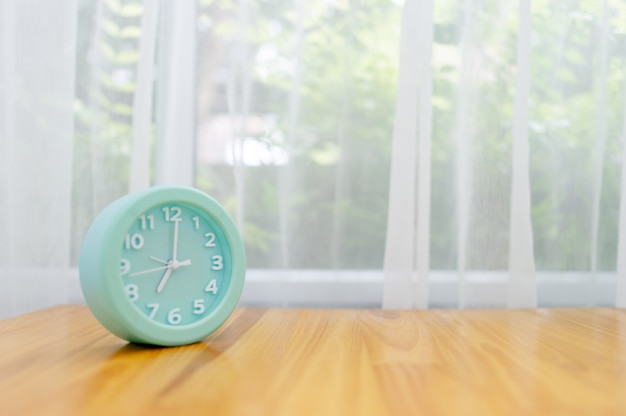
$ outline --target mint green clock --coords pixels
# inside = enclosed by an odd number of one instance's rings
[[[99,214],[87,232],[81,249],[79,269],[81,287],[87,304],[97,319],[112,333],[131,342],[167,346],[182,345],[201,341],[223,324],[236,307],[243,289],[245,273],[245,254],[241,238],[232,220],[222,206],[209,196],[193,188],[177,186],[160,186],[122,197],[112,203]]]

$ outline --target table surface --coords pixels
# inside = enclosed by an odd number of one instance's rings
[[[0,322],[0,415],[56,414],[163,415],[181,414],[306,415],[422,414],[427,415],[529,415],[533,414],[594,415],[626,414],[626,309],[450,310],[404,311],[358,310],[237,309],[225,325],[203,342],[182,347],[162,348],[128,344],[105,331],[84,306],[59,306]]]

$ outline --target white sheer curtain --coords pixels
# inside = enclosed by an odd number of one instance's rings
[[[620,0],[505,2],[490,0],[396,1],[302,0],[256,2],[251,0],[193,1],[128,0],[43,2],[0,0],[0,318],[58,303],[81,301],[76,274],[77,255],[87,226],[103,207],[123,194],[164,182],[193,185],[215,196],[232,213],[245,239],[249,270],[243,303],[265,305],[363,306],[397,308],[564,305],[626,305],[626,180],[623,171],[626,106],[626,7]]]
[[[407,2],[404,8],[396,118],[393,142],[392,173],[385,261],[385,290],[383,306],[428,308],[427,283],[437,278],[433,259],[445,253],[459,292],[455,303],[460,306],[484,306],[533,307],[554,297],[556,291],[572,291],[575,285],[586,294],[577,297],[581,304],[592,305],[616,301],[616,290],[621,294],[617,304],[623,306],[624,275],[623,232],[618,232],[618,213],[626,208],[619,204],[619,178],[624,140],[623,92],[625,83],[624,4],[610,1],[555,3],[521,0],[517,4],[478,0],[464,0],[457,2],[436,2],[433,21],[423,17],[430,14],[430,2]],[[617,255],[621,260],[616,281],[612,281]],[[453,101],[443,88],[454,88]],[[437,239],[448,231],[451,239]],[[436,41],[428,43],[434,31]],[[450,243],[446,248],[439,241]]]
[[[66,301],[70,258],[71,190],[73,142],[73,114],[76,32],[76,2],[72,0],[56,2],[22,1],[4,1],[0,2],[0,317]]]

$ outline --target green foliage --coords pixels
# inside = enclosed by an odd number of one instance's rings
[[[619,16],[624,14],[624,3],[609,2],[611,20],[616,24],[609,28],[606,78],[600,72],[602,57],[601,39],[602,13],[600,2],[567,3],[563,5],[545,1],[533,17],[539,39],[532,52],[534,57],[533,80],[538,80],[534,84],[531,109],[531,177],[533,192],[533,225],[535,233],[535,251],[538,267],[546,269],[587,270],[591,267],[593,198],[600,144],[603,139],[602,123],[606,123],[606,152],[602,161],[602,190],[599,216],[598,269],[614,270],[617,244],[617,229],[622,131],[623,126],[624,72],[623,35],[619,35]],[[603,113],[600,92],[604,87],[606,99]]]
[[[105,0],[102,7],[98,8],[98,2],[80,1],[79,6],[77,57],[77,75],[75,108],[74,189],[81,190],[73,194],[74,202],[73,261],[77,261],[81,239],[95,214],[112,200],[128,192],[129,165],[132,135],[132,101],[135,88],[134,73],[138,55],[139,24],[143,6],[139,0]]]
[[[271,114],[277,121],[274,131],[267,134],[264,139],[290,153],[290,163],[284,166],[241,166],[237,186],[243,188],[244,237],[251,267],[327,268],[332,267],[368,268],[379,267],[382,261],[386,220],[390,143],[395,103],[399,7],[393,3],[376,1],[320,3],[307,1],[300,14],[294,2],[277,0],[245,4],[245,13],[233,2],[215,2],[201,11],[213,28],[206,36],[216,43],[230,44],[236,53],[245,53],[257,60],[246,63],[253,71],[251,112]],[[234,184],[223,170],[215,166],[201,172],[220,179],[211,182],[223,184],[210,190],[222,200],[233,194]],[[286,250],[288,258],[281,258]]]
[[[250,267],[339,268],[381,268],[384,251],[391,141],[395,111],[399,37],[402,5],[386,0],[340,0],[329,2],[199,0],[198,121],[222,114],[257,116],[273,120],[267,132],[246,135],[288,153],[290,163],[260,166],[198,164],[197,186],[224,202],[234,215],[239,208]],[[620,182],[625,72],[626,2],[609,0],[609,34],[605,78],[601,77],[602,2],[594,0],[532,1],[531,74],[529,128],[533,231],[537,268],[553,270],[585,270],[590,268],[593,198],[602,123],[606,122],[606,153],[601,161],[603,173],[598,244],[598,269],[615,269]],[[469,218],[468,268],[499,269],[507,268],[513,119],[516,77],[517,7],[495,0],[477,1],[467,16],[457,0],[435,1],[433,43],[431,265],[435,270],[457,268],[458,208],[457,190],[458,137],[466,132],[471,139],[472,187]],[[130,127],[142,3],[135,0],[106,0],[94,45],[79,44],[79,65],[90,78],[77,85],[77,154],[88,155],[76,168],[82,181],[94,174],[87,161],[96,154],[110,162],[99,175],[111,178],[112,193],[125,191],[130,144]],[[251,77],[248,107],[242,107],[246,77]],[[81,1],[81,13],[95,13],[94,3]],[[601,89],[605,88],[605,114],[600,114]],[[95,54],[97,63],[91,68],[86,58]],[[460,131],[462,119],[467,121],[468,132]],[[237,205],[236,195],[246,195]],[[84,33],[79,39],[92,39]]]

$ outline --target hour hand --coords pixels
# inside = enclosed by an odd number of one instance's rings
[[[173,267],[168,267],[166,271],[161,279],[157,288],[157,293],[161,293],[165,286],[173,270]]]
[[[167,269],[161,279],[157,287],[157,293],[161,293],[168,281],[173,271],[177,269],[182,266],[186,266],[191,265],[191,259],[187,259],[179,262],[177,260],[166,262],[166,266],[160,268],[152,269],[151,271],[163,269]]]

